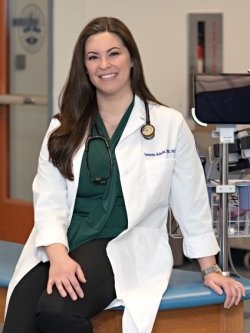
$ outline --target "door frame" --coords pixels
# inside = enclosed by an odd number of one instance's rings
[[[34,223],[34,217],[32,203],[20,200],[10,198],[9,183],[10,178],[9,167],[9,107],[4,105],[0,105],[0,240],[4,240],[25,243]],[[8,0],[0,0],[0,94],[7,94],[9,89],[9,44],[8,39],[9,35],[8,12]]]

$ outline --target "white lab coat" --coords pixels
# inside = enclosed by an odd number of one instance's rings
[[[140,130],[145,123],[145,112],[144,103],[136,96],[133,110],[115,151],[120,174],[122,188],[128,216],[128,229],[110,242],[106,249],[114,271],[117,299],[112,305],[123,304],[125,308],[123,319],[123,333],[151,333],[154,321],[162,295],[167,287],[171,273],[173,261],[166,228],[168,209],[170,205],[184,235],[184,252],[186,256],[193,258],[202,257],[216,254],[219,250],[217,242],[212,229],[211,217],[203,171],[196,149],[193,137],[181,114],[175,110],[162,106],[150,104],[150,117],[156,131],[154,140],[147,140],[142,137]],[[59,172],[48,160],[47,140],[51,130],[59,125],[58,120],[53,119],[42,146],[39,161],[38,171],[33,184],[35,215],[35,225],[22,253],[16,268],[8,290],[8,301],[14,287],[26,273],[40,261],[48,261],[44,246],[54,243],[61,243],[68,247],[66,232],[72,215],[78,184],[81,162],[84,150],[84,143],[77,152],[73,160],[74,181],[65,180]]]

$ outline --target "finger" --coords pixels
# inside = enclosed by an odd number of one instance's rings
[[[75,301],[76,299],[77,301],[77,295],[75,291],[72,286],[71,282],[68,280],[67,280],[63,282],[64,288],[65,288],[67,293],[71,298],[71,299]]]
[[[228,299],[226,300],[225,305],[224,303],[225,308],[229,308],[234,305],[238,305],[240,302],[242,298],[245,294],[245,290],[244,286],[240,283],[235,284],[231,286],[230,290],[227,290]],[[231,295],[231,300],[230,298]]]
[[[47,292],[49,295],[52,294],[53,287],[54,283],[52,280],[48,280],[47,285]]]
[[[242,292],[240,288],[237,288],[237,296],[235,301],[235,305],[238,305],[240,303],[242,296]]]
[[[224,307],[228,309],[232,307],[235,304],[237,297],[238,294],[236,289],[234,286],[231,290],[231,292],[226,295],[226,299],[224,303]]]
[[[230,280],[229,279],[225,281],[227,282],[224,286],[224,291],[226,296],[224,304],[224,308],[229,309],[231,306],[234,300],[236,300],[236,296],[237,290],[236,292],[235,284],[232,285]]]
[[[229,291],[228,289],[227,293],[226,293],[228,297],[227,298],[225,304],[224,303],[225,308],[229,308],[233,306],[233,305],[237,305],[240,303],[242,296],[244,293],[244,287],[239,282],[238,284],[234,285],[236,284],[231,285]]]
[[[82,289],[79,283],[79,282],[75,276],[73,276],[75,277],[71,279],[70,282],[74,290],[79,297],[82,298],[84,297],[84,294]]]
[[[220,286],[213,282],[209,282],[211,283],[207,283],[206,286],[207,286],[214,290],[218,295],[222,295],[223,294],[223,290]]]
[[[84,274],[82,270],[80,265],[78,265],[76,271],[76,275],[79,280],[80,281],[84,283],[86,283],[86,279]]]
[[[246,290],[244,286],[244,285],[241,284],[242,294],[243,297],[247,296],[246,295]]]
[[[59,292],[62,297],[66,297],[67,295],[67,294],[61,281],[58,281],[55,283],[57,288]]]
[[[238,285],[236,288],[237,292],[238,296],[237,294],[237,298],[235,304],[236,305],[238,305],[242,299],[243,296],[245,296],[245,289],[243,285]]]

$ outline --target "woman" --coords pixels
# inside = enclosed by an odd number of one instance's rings
[[[151,332],[161,298],[168,284],[173,263],[166,228],[169,204],[181,227],[184,237],[184,253],[191,258],[197,258],[204,276],[204,284],[218,293],[226,293],[225,308],[237,305],[244,294],[244,287],[234,280],[219,273],[214,256],[219,250],[212,228],[211,218],[203,172],[192,135],[180,113],[164,106],[152,95],[146,85],[138,49],[128,28],[119,19],[101,17],[91,21],[83,30],[76,44],[69,76],[62,94],[59,114],[53,118],[43,143],[39,159],[38,171],[33,184],[35,216],[35,225],[18,263],[8,291],[9,303],[3,333],[65,332],[84,333],[93,332],[90,318],[110,305],[124,304],[123,332],[130,333],[136,332],[147,333]],[[146,114],[149,107],[150,122]]]

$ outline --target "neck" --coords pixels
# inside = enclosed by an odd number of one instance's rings
[[[131,93],[124,95],[120,97],[108,97],[103,98],[101,95],[97,96],[97,99],[99,111],[101,118],[102,118],[109,136],[111,138],[128,107],[132,101],[133,97],[133,94],[131,90]]]
[[[132,101],[133,97],[133,95],[132,90],[130,93],[123,96],[101,96],[97,96],[97,101],[100,114],[104,116],[111,116],[122,117],[125,112]]]

